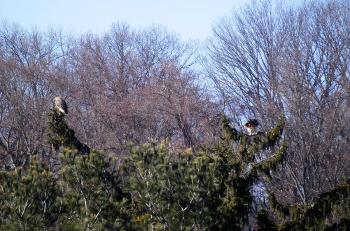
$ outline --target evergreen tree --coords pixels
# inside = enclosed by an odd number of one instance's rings
[[[276,126],[272,129],[265,133],[261,132],[254,135],[248,135],[238,131],[231,127],[227,118],[223,115],[222,120],[222,124],[224,132],[222,141],[217,146],[212,149],[211,153],[217,157],[219,162],[218,167],[213,176],[217,178],[221,185],[221,189],[219,192],[220,203],[217,207],[217,213],[221,215],[221,221],[217,223],[217,228],[221,230],[240,230],[248,224],[249,218],[252,214],[253,208],[253,199],[251,190],[255,183],[263,180],[262,176],[270,177],[271,171],[275,169],[281,161],[285,152],[286,147],[283,143],[278,147],[276,147],[283,131],[284,121],[284,116],[281,116]],[[262,153],[267,156],[269,151],[273,153],[261,161],[257,161],[257,154]]]
[[[280,142],[284,124],[283,115],[274,128],[266,132],[259,132],[253,135],[248,135],[231,127],[227,118],[222,116],[223,135],[221,140],[214,146],[195,152],[190,149],[172,150],[167,142],[153,143],[131,148],[129,156],[125,158],[123,163],[116,164],[116,159],[106,157],[100,152],[92,150],[80,142],[65,121],[64,114],[54,110],[49,113],[48,130],[48,143],[52,145],[54,152],[60,155],[59,171],[53,173],[35,156],[27,169],[17,168],[11,171],[0,171],[0,230],[241,230],[252,224],[250,218],[255,215],[254,200],[252,189],[256,183],[263,182],[271,177],[273,172],[282,160],[286,149],[284,142]],[[258,230],[348,230],[350,222],[350,186],[349,180],[330,191],[322,194],[310,205],[284,205],[278,202],[273,193],[269,193],[268,201],[273,211],[281,217],[277,220],[270,211],[260,208],[256,217]]]
[[[120,178],[117,168],[110,164],[113,160],[106,161],[104,156],[99,152],[92,150],[86,145],[80,142],[76,136],[74,130],[69,128],[64,118],[65,114],[54,108],[49,114],[48,118],[48,143],[52,145],[54,150],[61,150],[60,156],[61,164],[59,172],[59,183],[62,203],[60,208],[59,221],[58,226],[65,230],[116,230],[127,229],[128,225],[127,204],[127,195],[122,191]]]
[[[52,146],[53,150],[57,150],[61,147],[65,147],[74,149],[78,150],[82,154],[86,154],[90,152],[90,148],[85,144],[81,143],[75,135],[74,129],[69,128],[65,120],[65,114],[59,111],[55,108],[56,109],[51,109],[48,115],[47,141]]]
[[[350,185],[348,181],[327,192],[322,194],[314,200],[314,203],[306,205],[284,205],[278,202],[273,194],[271,192],[269,198],[270,204],[274,211],[285,221],[278,225],[278,230],[288,231],[299,230],[312,230],[316,231],[323,230],[350,230]],[[268,223],[274,223],[269,219],[260,217],[258,226],[263,227]]]
[[[274,147],[277,143],[282,133],[284,121],[282,116],[276,127],[265,133],[250,136],[238,131],[230,126],[225,116],[222,121],[224,133],[222,141],[214,147],[196,153],[186,150],[171,153],[163,144],[159,146],[151,144],[132,149],[131,155],[126,162],[130,190],[135,210],[135,221],[149,229],[164,230],[168,229],[173,230],[205,229],[212,230],[239,230],[248,224],[248,218],[252,209],[252,196],[250,192],[252,185],[259,180],[261,173],[269,176],[271,170],[275,169],[282,158],[285,150],[284,144],[277,148],[274,154],[259,163],[255,163],[255,154]]]
[[[58,219],[59,203],[58,194],[59,196],[59,190],[52,173],[35,159],[33,159],[29,168],[25,171],[18,168],[13,171],[0,171],[0,180],[1,184],[0,189],[0,230],[43,230],[54,226],[57,219]]]
[[[210,202],[217,200],[215,193],[218,187],[211,174],[215,169],[215,160],[208,157],[206,153],[202,152],[194,154],[191,149],[183,150],[174,152],[170,152],[165,142],[159,145],[153,144],[147,144],[140,147],[136,147],[131,150],[131,155],[126,161],[125,169],[129,176],[129,189],[132,194],[134,225],[142,230],[193,230],[210,229],[219,220],[215,213],[216,211],[211,208]]]
[[[62,208],[59,220],[59,226],[65,230],[128,230],[130,222],[128,216],[128,196],[122,191],[120,177],[116,167],[111,167],[112,159],[108,162],[104,160],[104,156],[100,153],[92,150],[88,155],[80,155],[76,150],[68,149],[64,149],[61,156],[62,164],[60,172],[60,180],[59,184],[63,194],[62,203]]]

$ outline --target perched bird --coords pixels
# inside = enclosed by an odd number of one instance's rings
[[[249,119],[245,124],[244,126],[247,130],[249,135],[253,135],[257,133],[256,129],[259,125],[259,124],[258,120],[254,119]]]
[[[66,103],[65,100],[58,96],[59,97],[56,97],[54,98],[55,108],[59,111],[65,114],[68,114],[68,108]]]

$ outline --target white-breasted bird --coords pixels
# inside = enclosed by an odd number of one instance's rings
[[[54,98],[55,108],[59,111],[65,114],[68,114],[68,109],[67,105],[65,101],[62,97],[58,96]]]
[[[247,130],[248,131],[248,135],[253,135],[257,133],[257,129],[256,129],[259,125],[259,123],[257,119],[249,119],[245,124],[244,126]]]

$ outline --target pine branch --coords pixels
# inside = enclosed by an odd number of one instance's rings
[[[283,142],[282,144],[276,152],[271,156],[267,159],[259,163],[253,165],[252,168],[250,175],[251,174],[255,175],[260,172],[264,173],[269,176],[270,176],[269,172],[271,171],[269,170],[275,170],[278,165],[282,160],[286,152],[286,146]]]
[[[299,205],[287,206],[283,205],[277,201],[273,194],[270,194],[269,197],[270,206],[276,211],[284,218],[290,217],[290,221],[285,223],[281,225],[281,230],[293,230],[297,227],[304,230],[312,227],[316,229],[320,227],[324,227],[324,223],[326,218],[332,214],[336,205],[340,205],[343,203],[348,204],[350,195],[350,183],[346,183],[336,187],[332,190],[324,193],[320,195],[314,203],[310,205]],[[332,230],[331,227],[349,227],[348,225],[349,221],[346,219],[325,228],[327,230]]]
[[[230,124],[229,119],[223,114],[222,113],[221,120],[221,125],[224,131],[224,136],[225,138],[230,140],[239,141],[245,134],[241,133],[243,132],[238,132],[236,129],[231,127]]]

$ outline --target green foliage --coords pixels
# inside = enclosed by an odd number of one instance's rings
[[[74,131],[69,128],[64,118],[65,115],[54,109],[49,113],[48,128],[48,141],[57,151],[60,147],[64,147],[61,154],[61,167],[59,173],[58,185],[62,194],[61,199],[60,215],[58,219],[58,226],[66,230],[117,230],[128,229],[129,218],[126,212],[127,206],[127,194],[124,194],[121,188],[121,181],[116,167],[109,164],[114,160],[105,161],[104,157],[101,153],[94,151],[90,151],[90,148],[80,142],[75,135]]]
[[[87,149],[75,136],[73,130],[68,127],[64,119],[64,114],[52,109],[49,115],[48,128],[48,142],[57,150],[61,150],[61,164],[59,172],[54,174],[34,158],[26,171],[20,169],[10,172],[4,171],[0,172],[0,230],[46,230],[50,229],[71,230],[129,230],[130,219],[128,215],[128,195],[121,190],[121,179],[116,166],[112,166],[113,159],[106,161],[101,153]]]
[[[251,187],[259,178],[260,172],[265,173],[276,168],[286,150],[283,144],[274,155],[259,163],[254,163],[256,153],[275,146],[283,130],[284,120],[282,116],[277,126],[267,133],[261,133],[253,136],[249,136],[231,127],[227,118],[223,116],[222,121],[224,133],[222,141],[215,146],[201,152],[193,153],[189,150],[170,152],[165,143],[160,145],[150,144],[131,149],[131,154],[125,162],[126,173],[129,177],[128,186],[131,193],[135,214],[135,223],[139,222],[140,226],[146,226],[150,229],[188,230],[193,229],[201,230],[205,229],[214,230],[239,230],[247,225],[252,205]],[[246,171],[249,164],[254,167],[250,170]],[[237,144],[235,149],[233,143]]]
[[[196,156],[189,150],[181,151],[177,153],[170,153],[165,143],[158,146],[154,144],[150,144],[131,149],[131,155],[126,161],[126,171],[129,176],[129,188],[132,195],[132,199],[134,206],[134,222],[136,226],[159,230],[168,229],[174,230],[195,229],[203,228],[205,224],[208,226],[216,222],[215,211],[211,210],[207,203],[215,197],[211,197],[215,192],[216,186],[211,178],[210,174],[213,170],[213,166],[214,162],[201,153]]]
[[[67,230],[81,230],[83,226],[85,230],[100,230],[104,229],[112,230],[116,229],[120,230],[128,227],[127,204],[127,198],[120,186],[121,183],[118,172],[110,166],[104,159],[103,155],[93,150],[89,155],[80,155],[77,151],[69,149],[65,149],[62,154],[62,167],[60,171],[60,186],[64,196],[62,202],[62,216],[60,216],[60,226]]]
[[[239,132],[234,128],[230,126],[230,122],[228,118],[223,114],[222,113],[221,120],[221,126],[222,124],[224,138],[229,140],[240,141],[244,136],[244,134]]]
[[[258,214],[257,216],[257,220],[258,230],[261,231],[277,231],[278,229],[277,225],[269,218],[268,213],[266,210],[262,209]]]
[[[46,227],[50,227],[54,225],[57,218],[59,203],[58,197],[59,193],[56,182],[51,172],[50,172],[36,160],[33,160],[28,170],[25,172],[19,169],[10,172],[4,171],[0,172],[0,180],[1,184],[0,189],[0,230],[40,230]]]
[[[331,191],[323,193],[317,198],[313,204],[307,205],[296,205],[288,206],[280,204],[273,195],[270,195],[270,205],[283,219],[290,218],[286,222],[280,225],[280,230],[333,230],[345,230],[349,228],[350,206],[350,185],[348,182],[338,186]]]
[[[254,183],[261,180],[260,173],[263,173],[269,176],[271,171],[276,169],[277,165],[282,161],[286,148],[284,144],[279,147],[275,153],[261,162],[255,164],[256,154],[272,148],[276,145],[282,133],[284,124],[284,116],[281,116],[276,126],[266,133],[259,132],[258,134],[249,136],[230,127],[227,119],[223,116],[223,126],[225,134],[222,142],[212,150],[214,154],[222,158],[221,162],[222,164],[221,169],[223,169],[223,176],[225,176],[225,200],[222,206],[226,209],[231,216],[229,220],[233,223],[229,224],[234,230],[242,229],[248,223],[248,219],[251,214],[252,204],[252,195],[250,194],[250,190]],[[235,141],[233,145],[232,141]]]
[[[282,160],[286,151],[286,147],[284,143],[281,144],[281,145],[274,154],[270,156],[267,160],[265,160],[253,165],[252,168],[251,172],[251,176],[256,176],[260,171],[260,173],[264,173],[266,176],[270,177],[270,171],[272,170],[276,170],[277,166]]]
[[[123,163],[116,165],[116,160],[111,158],[107,161],[102,153],[89,149],[80,142],[66,123],[62,113],[52,109],[49,115],[48,130],[48,141],[56,151],[60,151],[60,167],[58,172],[52,173],[39,161],[34,158],[27,170],[0,171],[0,230],[241,230],[247,227],[252,216],[253,197],[251,191],[253,185],[271,176],[283,159],[287,148],[283,141],[278,146],[284,124],[283,115],[274,128],[267,132],[249,136],[231,127],[227,118],[223,116],[222,120],[224,133],[221,141],[209,148],[195,152],[190,149],[173,151],[167,142],[153,143],[131,148],[130,155],[125,158]],[[347,182],[331,191],[323,194],[311,205],[295,205],[289,206],[279,203],[271,192],[269,199],[270,205],[283,219],[284,223],[277,225],[267,210],[260,210],[256,218],[259,230],[347,230],[349,226],[350,209],[349,205],[350,186]],[[266,152],[266,159],[257,162],[256,153]]]
[[[77,149],[80,153],[85,154],[90,152],[90,148],[86,145],[80,142],[78,138],[76,137],[73,129],[69,128],[65,120],[65,114],[61,112],[56,109],[51,109],[48,118],[47,141],[54,149],[54,150],[58,150],[61,146],[70,148]]]

